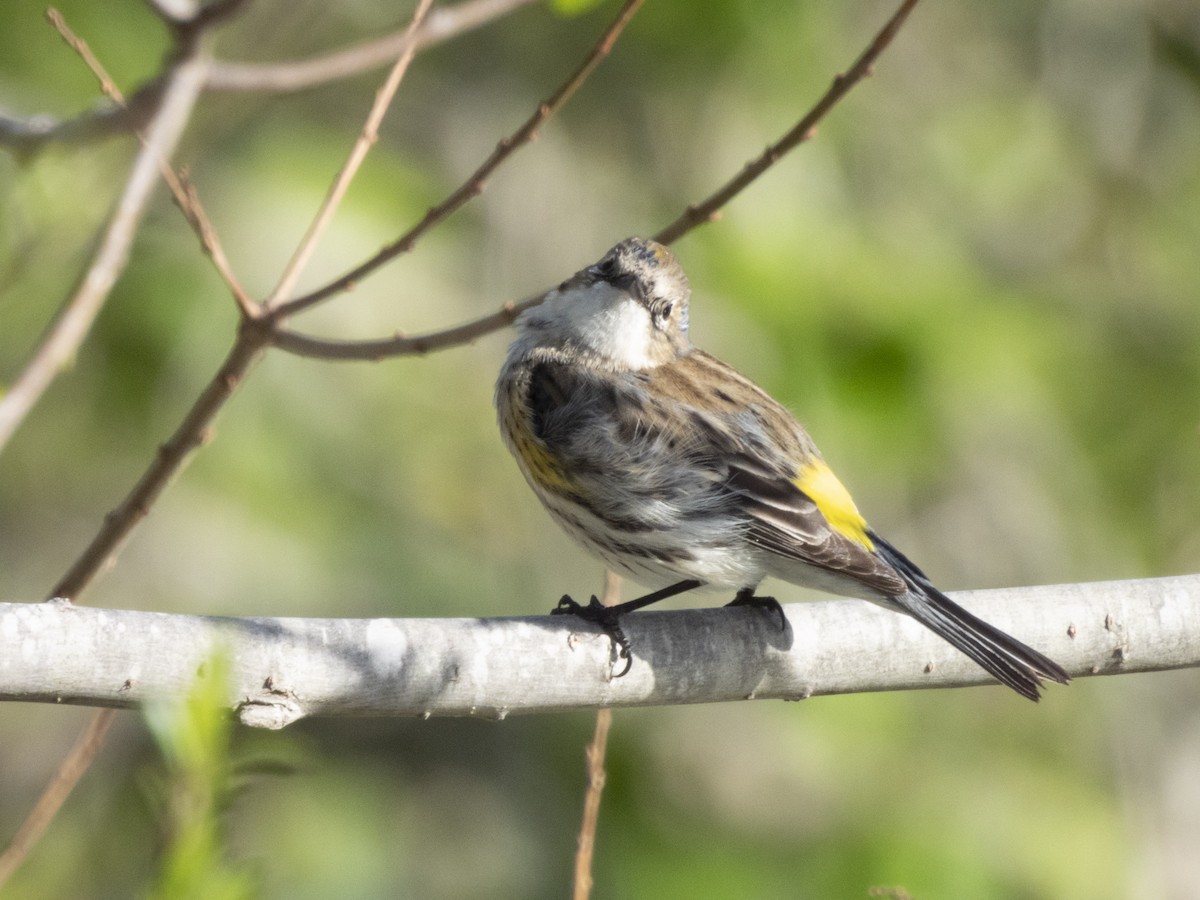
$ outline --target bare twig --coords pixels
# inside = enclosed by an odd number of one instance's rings
[[[215,233],[194,191],[175,173],[167,158],[198,99],[205,72],[205,57],[199,50],[200,32],[196,30],[189,41],[179,43],[178,62],[171,73],[155,122],[164,124],[165,128],[152,127],[148,135],[137,132],[142,149],[108,232],[112,275],[107,277],[107,285],[87,294],[88,278],[67,308],[68,316],[59,318],[58,326],[66,320],[72,327],[53,330],[19,380],[35,387],[40,377],[47,384],[55,371],[41,351],[54,350],[72,355],[84,338],[127,257],[128,249],[153,185],[150,166],[156,167],[169,185],[181,209],[200,236],[203,247],[225,279],[244,312],[251,302],[233,275]],[[0,858],[0,887],[29,854],[103,746],[113,715],[106,710],[93,717]],[[96,76],[104,94],[123,107],[124,96],[84,40],[73,33],[57,10],[50,9],[47,14],[54,27]],[[10,420],[9,436],[44,390],[44,384],[36,391],[26,390],[22,396],[26,405]],[[0,400],[0,449],[3,445],[4,400]],[[123,231],[114,228],[126,209],[126,225]],[[103,246],[90,271],[97,272],[97,264],[105,257]],[[141,197],[130,198],[131,187],[137,184]],[[225,3],[224,10],[231,13],[238,3]]]
[[[94,55],[86,42],[72,31],[67,25],[60,12],[55,7],[49,7],[46,13],[48,19],[62,38],[80,57],[98,80],[100,89],[103,94],[122,106],[126,103],[119,89]]]
[[[168,73],[156,77],[133,93],[124,107],[114,104],[106,104],[70,118],[60,118],[44,114],[36,115],[24,120],[0,116],[0,146],[9,146],[20,155],[29,155],[52,142],[80,142],[118,134],[124,134],[147,125],[160,109],[164,92],[170,79]]]
[[[215,59],[205,89],[217,91],[294,91],[354,76],[395,60],[408,43],[407,28],[379,38],[371,39],[337,51],[309,59],[277,63],[243,63]],[[535,0],[468,0],[452,6],[435,9],[427,15],[414,37],[417,52],[479,27],[524,6],[530,5]]]
[[[714,220],[718,215],[720,209],[760,176],[790,150],[814,136],[817,125],[834,106],[858,83],[872,73],[872,67],[876,59],[891,42],[919,0],[905,0],[847,72],[836,77],[828,90],[792,129],[755,159],[745,165],[742,171],[725,185],[700,203],[689,206],[681,216],[656,234],[653,239],[665,244],[672,243],[699,225]]]
[[[241,285],[229,262],[222,245],[193,185],[188,178],[186,169],[176,173],[172,167],[164,161],[162,173],[176,200],[178,206],[200,241],[203,251],[210,259],[231,293],[243,317],[252,318],[260,314],[260,309]]]
[[[513,134],[500,140],[494,150],[479,168],[441,204],[430,209],[414,227],[384,247],[372,257],[323,287],[277,307],[277,315],[281,317],[291,316],[347,289],[392,259],[411,250],[420,237],[484,190],[487,180],[496,169],[518,149],[535,138],[540,128],[562,108],[611,50],[615,41],[645,0],[627,0],[615,19],[577,69],[534,112]]]
[[[215,231],[194,188],[182,173],[177,173],[167,159],[160,157],[159,162],[160,171],[185,217],[199,238],[203,249],[229,288],[244,316],[257,314],[257,309],[234,274]],[[57,10],[50,7],[47,16],[65,42],[78,54],[96,77],[104,94],[118,104],[125,105],[125,99],[117,86],[85,41],[74,33]],[[146,136],[139,130],[136,135],[144,147],[149,143]]]
[[[590,897],[593,884],[592,865],[601,798],[606,779],[605,760],[608,736],[612,721],[612,709],[604,708],[597,712],[593,738],[586,751],[587,786],[585,796],[583,817],[579,834],[575,861],[573,895],[574,900],[586,900]]]
[[[497,311],[458,326],[422,335],[410,336],[402,334],[376,340],[348,341],[318,338],[284,329],[279,330],[273,338],[273,345],[296,355],[322,359],[372,361],[400,355],[419,355],[469,343],[478,338],[511,324],[521,312],[540,303],[543,296],[539,295],[519,302],[506,304]]]
[[[272,309],[290,294],[321,237],[330,223],[337,208],[370,149],[378,139],[378,128],[414,55],[415,47],[413,36],[429,11],[432,0],[420,0],[405,33],[400,54],[383,85],[377,92],[366,121],[345,163],[337,175],[316,215],[284,270],[275,288],[262,304],[264,309]]]
[[[593,884],[592,869],[601,798],[606,781],[605,758],[609,731],[612,723],[612,709],[604,708],[597,712],[593,738],[586,751],[587,784],[584,801],[584,809],[577,844],[574,874],[573,900],[588,900]],[[605,585],[601,601],[605,606],[612,606],[619,602],[621,577],[608,570],[605,575]]]
[[[146,143],[135,159],[128,179],[89,266],[32,358],[0,401],[0,451],[54,378],[71,360],[85,337],[123,267],[131,244],[158,176],[160,160],[169,157],[200,94],[206,62],[202,56],[185,60],[172,70],[162,104],[146,134]]]
[[[18,830],[7,847],[0,855],[0,889],[4,885],[37,843],[80,778],[86,773],[103,744],[115,714],[113,709],[105,709],[95,714]]]

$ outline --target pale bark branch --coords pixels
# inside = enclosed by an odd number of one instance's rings
[[[390,34],[307,59],[272,63],[244,62],[229,60],[216,60],[210,70],[206,90],[218,91],[291,92],[344,79],[394,62],[410,42],[406,28]],[[489,23],[521,7],[529,5],[535,0],[468,0],[457,4],[432,10],[411,42],[419,51]]]
[[[991,681],[983,671],[912,620],[859,600],[831,600],[787,605],[788,628],[780,632],[772,617],[754,609],[724,608],[635,613],[625,621],[636,659],[628,675],[613,679],[612,642],[593,627],[567,615],[480,619],[358,619],[224,618],[76,607],[66,603],[0,604],[0,699],[132,708],[154,699],[182,697],[215,652],[227,652],[231,661],[230,705],[246,725],[279,728],[306,716],[476,716],[503,719],[507,714],[759,699],[801,699],[824,694],[980,685]],[[1200,575],[1142,580],[963,592],[956,595],[963,605],[1057,660],[1075,677],[1200,666]]]
[[[55,377],[74,357],[122,270],[164,160],[169,159],[200,95],[206,61],[203,57],[189,60],[173,69],[162,104],[147,131],[144,144],[133,164],[129,177],[88,267],[29,362],[0,400],[0,449],[4,446]]]

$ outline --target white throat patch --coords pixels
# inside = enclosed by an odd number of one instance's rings
[[[606,283],[597,283],[556,296],[550,301],[561,305],[562,322],[567,336],[593,351],[597,356],[614,364],[617,368],[639,370],[652,366],[655,362],[650,353],[654,330],[649,312],[642,304],[624,292]]]
[[[651,366],[654,361],[650,355],[650,350],[653,328],[649,312],[642,304],[631,298],[626,297],[610,305],[596,316],[593,323],[595,327],[587,340],[601,356],[611,360],[621,368],[640,370]]]

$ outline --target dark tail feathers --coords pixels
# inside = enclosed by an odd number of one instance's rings
[[[914,563],[872,532],[870,536],[878,551],[902,576],[911,589],[909,593],[890,598],[904,611],[969,657],[1002,683],[1035,702],[1039,699],[1043,677],[1065,685],[1071,680],[1065,670],[1053,661],[997,628],[965,610],[936,588]]]

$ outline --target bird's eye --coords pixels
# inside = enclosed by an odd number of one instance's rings
[[[660,309],[660,318],[665,321],[669,319],[673,310],[673,302],[665,302]]]

